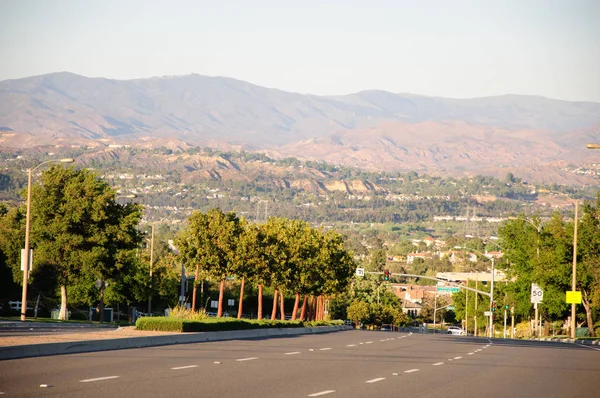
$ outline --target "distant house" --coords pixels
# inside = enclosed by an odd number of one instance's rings
[[[494,258],[497,259],[502,258],[504,254],[503,252],[497,251],[489,251],[485,253],[485,256],[490,259]]]
[[[432,257],[432,255],[431,254],[427,252],[422,252],[424,253],[409,253],[407,256],[407,263],[409,264],[413,263],[415,259],[420,258],[424,260],[427,259],[431,259]]]
[[[425,246],[429,247],[434,244],[435,244],[435,239],[429,236],[427,236],[427,237],[423,239],[423,242],[427,245]]]
[[[444,252],[440,252],[440,259],[447,257],[451,264],[461,261],[466,258],[471,262],[477,262],[478,258],[474,253],[459,251],[452,250]]]

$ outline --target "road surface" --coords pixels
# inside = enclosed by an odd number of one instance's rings
[[[600,397],[600,348],[566,343],[508,340],[442,335],[427,335],[374,331],[346,331],[334,333],[278,338],[216,342],[0,361],[0,393],[4,397],[54,396],[65,397],[255,397],[441,397],[447,398],[484,397]]]

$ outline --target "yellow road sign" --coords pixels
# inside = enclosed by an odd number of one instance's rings
[[[582,300],[582,295],[580,291],[567,291],[566,294],[566,303],[569,304],[581,304]]]

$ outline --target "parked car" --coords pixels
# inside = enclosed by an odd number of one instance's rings
[[[458,335],[465,335],[465,334],[464,330],[460,327],[456,326],[448,326],[447,330],[447,334]]]
[[[384,331],[392,331],[392,325],[388,324],[384,324],[381,326],[381,330]]]

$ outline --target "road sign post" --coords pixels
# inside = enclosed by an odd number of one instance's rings
[[[536,284],[532,282],[531,289],[531,301],[534,305],[535,313],[535,317],[534,336],[539,336],[540,332],[538,324],[538,304],[543,301],[543,290]]]

